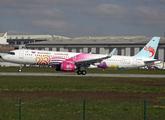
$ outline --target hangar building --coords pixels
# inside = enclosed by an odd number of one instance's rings
[[[138,53],[151,38],[152,37],[138,36],[110,36],[104,37],[99,36],[101,37],[82,37],[67,39],[60,39],[62,40],[56,39],[50,39],[46,41],[38,42],[34,43],[30,43],[26,44],[26,48],[29,49],[34,49],[51,51],[55,51],[72,52],[79,52],[88,53],[90,52],[100,54],[104,54],[109,53],[114,49],[112,48],[117,48],[117,49],[114,54],[117,55],[132,56]],[[155,58],[160,60],[163,61],[165,60],[165,38],[161,37],[157,52]]]
[[[51,35],[8,35],[7,37],[7,41],[10,45],[14,45],[15,47],[15,49],[21,49],[26,47],[24,46],[28,43],[33,43],[38,42],[47,41],[47,39],[59,39],[57,40],[64,39],[70,39],[68,38],[63,36]]]

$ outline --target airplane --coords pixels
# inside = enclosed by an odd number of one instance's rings
[[[110,69],[114,70],[129,69],[152,65],[158,60],[154,58],[160,38],[161,37],[153,37],[143,48],[140,52],[133,56],[129,56],[113,55],[116,49],[115,47],[110,54],[102,54],[82,53],[63,52],[51,51],[32,50],[24,49],[14,50],[3,56],[2,55],[2,59],[8,62],[16,63],[20,64],[20,67],[19,72],[21,72],[22,66],[21,64],[39,65],[43,65],[54,66],[56,69],[56,71],[67,71],[72,72],[77,69],[77,74],[80,75],[86,75],[86,73],[85,69],[91,68]]]

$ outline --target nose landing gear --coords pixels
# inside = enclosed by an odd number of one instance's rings
[[[20,69],[17,71],[20,72],[22,71],[22,65],[20,63]]]

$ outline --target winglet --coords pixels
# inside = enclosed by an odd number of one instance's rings
[[[107,56],[111,57],[114,53],[116,49],[115,47],[110,54]]]

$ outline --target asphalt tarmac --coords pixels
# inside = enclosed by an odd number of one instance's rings
[[[32,73],[16,72],[0,72],[0,76],[67,76],[82,77],[129,77],[144,78],[165,78],[165,75],[161,75],[147,74],[94,74],[88,73],[85,75],[78,75],[75,73]]]

